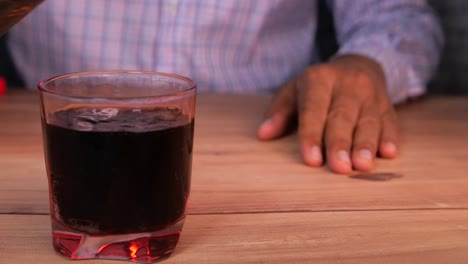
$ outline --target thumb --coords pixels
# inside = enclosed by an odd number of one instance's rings
[[[261,140],[269,140],[277,138],[284,134],[286,130],[288,124],[290,120],[293,116],[296,110],[297,105],[296,90],[296,83],[294,79],[282,87],[274,97],[271,103],[266,112],[266,118],[260,126],[257,131],[257,137]]]

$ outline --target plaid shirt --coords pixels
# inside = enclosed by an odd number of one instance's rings
[[[63,73],[87,70],[131,69],[170,72],[190,77],[199,85],[199,91],[209,91],[243,93],[273,92],[308,66],[320,62],[314,39],[317,23],[317,0],[81,0],[77,1],[47,0],[21,23],[11,29],[9,37],[9,47],[16,65],[29,87],[33,88],[39,80]],[[437,65],[443,40],[441,29],[431,10],[423,0],[329,0],[328,4],[335,18],[335,25],[340,46],[339,54],[353,53],[369,56],[382,64],[385,73],[390,96],[395,103],[410,97],[424,93],[425,87]]]

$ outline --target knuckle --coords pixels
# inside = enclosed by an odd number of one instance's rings
[[[359,121],[358,126],[367,127],[377,127],[380,123],[380,119],[374,116],[363,116],[365,117],[361,117]]]
[[[332,73],[330,68],[328,66],[324,65],[321,65],[317,66],[311,66],[305,69],[300,76],[299,80],[303,82],[309,82],[319,80],[323,81],[324,80],[328,80]]]
[[[299,133],[299,137],[301,142],[305,142],[309,144],[320,145],[321,145],[322,141],[321,134],[316,134],[312,133],[312,134],[301,132],[303,133]]]
[[[355,79],[363,84],[369,84],[369,85],[373,83],[373,81],[369,74],[366,72],[360,69],[356,69],[353,73],[353,76]]]
[[[300,128],[299,128],[298,132],[300,136],[312,136],[321,133],[321,131],[315,127],[311,125],[310,126],[310,122],[309,125],[307,125],[301,124]]]
[[[359,100],[361,101],[365,100],[371,102],[378,102],[377,98],[379,93],[377,91],[382,89],[377,89],[378,84],[369,74],[362,70],[356,69],[350,73],[350,80],[354,83],[354,87],[358,87],[358,92],[355,93],[355,100]]]
[[[304,143],[316,145],[322,145],[323,140],[322,136],[323,132],[321,130],[317,129],[306,129],[302,128],[304,129],[299,129],[298,134],[300,141]]]
[[[373,151],[376,149],[376,145],[377,145],[374,141],[378,140],[377,139],[375,140],[363,139],[361,140],[356,140],[353,145],[353,149],[358,149],[356,150],[363,149],[369,149],[369,150]]]
[[[373,151],[375,151],[377,148],[377,138],[374,140],[357,140],[353,142],[353,150],[357,150],[366,149]]]
[[[298,133],[300,137],[321,137],[321,136],[323,132],[322,126],[320,126],[321,121],[316,119],[314,120],[300,120],[299,124]]]
[[[327,118],[327,122],[333,122],[340,123],[348,125],[354,125],[355,121],[351,113],[344,108],[340,107],[335,107],[334,109],[330,110],[330,111]]]
[[[350,139],[347,139],[343,137],[339,137],[333,138],[327,137],[326,139],[326,143],[327,149],[333,150],[342,149],[349,149],[351,145],[351,143]]]
[[[352,76],[356,82],[360,84],[363,87],[373,90],[375,90],[376,86],[380,86],[385,84],[384,83],[378,80],[374,74],[368,70],[358,67],[356,67],[352,72]]]
[[[298,107],[301,117],[299,118],[305,122],[311,122],[316,121],[313,123],[323,122],[321,123],[325,122],[325,120],[327,109],[322,105],[317,104],[312,101],[307,101],[309,102],[300,103]]]

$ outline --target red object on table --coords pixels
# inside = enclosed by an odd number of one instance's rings
[[[0,95],[2,95],[6,93],[7,87],[7,83],[5,78],[4,77],[0,77]]]

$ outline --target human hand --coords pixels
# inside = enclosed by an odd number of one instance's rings
[[[394,158],[398,155],[399,133],[396,113],[387,95],[384,74],[379,64],[369,58],[358,55],[343,55],[327,63],[316,66],[310,66],[301,74],[281,88],[272,101],[266,113],[266,119],[257,131],[258,138],[262,140],[269,140],[277,138],[284,134],[289,123],[297,117],[298,123],[298,131],[302,156],[306,164],[315,167],[321,166],[325,161],[324,153],[329,168],[336,173],[345,174],[349,173],[354,169],[360,171],[369,171],[373,169],[375,157],[379,155],[385,158]]]

